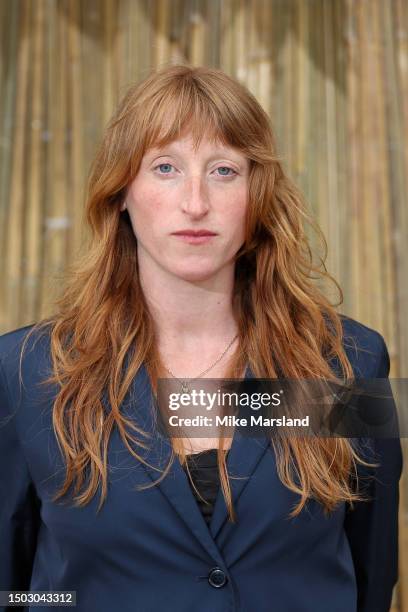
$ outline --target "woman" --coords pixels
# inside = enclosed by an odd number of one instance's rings
[[[108,125],[90,174],[85,214],[93,235],[87,254],[74,269],[53,317],[0,337],[2,410],[1,526],[1,590],[76,591],[76,607],[82,612],[115,610],[144,612],[169,611],[320,612],[386,612],[397,577],[398,482],[402,465],[400,440],[374,440],[367,457],[346,438],[244,437],[236,430],[233,437],[167,437],[157,425],[160,411],[154,401],[158,378],[171,378],[185,390],[188,379],[223,378],[315,378],[339,381],[354,377],[388,377],[389,356],[381,334],[338,313],[314,283],[314,274],[336,282],[313,262],[302,224],[307,217],[302,196],[282,170],[268,116],[246,88],[217,69],[173,65],[158,71],[128,91]],[[375,477],[364,492],[353,485],[375,468]]]

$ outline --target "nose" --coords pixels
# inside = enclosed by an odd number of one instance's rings
[[[185,189],[182,200],[182,206],[181,204],[182,211],[191,216],[199,218],[205,215],[208,211],[210,207],[209,197],[207,185],[200,175],[195,175],[185,180]]]

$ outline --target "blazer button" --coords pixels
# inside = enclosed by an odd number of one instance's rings
[[[208,580],[210,585],[216,588],[219,588],[225,585],[228,580],[228,579],[225,573],[221,568],[217,566],[211,569],[208,576]]]

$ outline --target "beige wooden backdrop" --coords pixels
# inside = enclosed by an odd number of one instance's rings
[[[408,124],[408,2],[399,0],[0,0],[0,333],[34,321],[52,310],[52,299],[58,294],[65,265],[75,256],[83,240],[82,216],[85,179],[97,142],[115,105],[130,83],[146,77],[150,69],[171,62],[183,61],[220,67],[247,85],[271,115],[287,170],[302,189],[328,240],[329,253],[326,265],[343,287],[345,300],[340,310],[383,333],[392,361],[391,377],[408,377],[408,270],[405,256],[408,247],[407,152],[405,144]],[[396,609],[408,611],[406,512],[401,510],[400,582],[395,594]]]

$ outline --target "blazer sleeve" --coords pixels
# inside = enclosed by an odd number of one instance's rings
[[[374,474],[365,490],[368,494],[371,501],[355,502],[353,510],[347,509],[344,526],[350,546],[356,573],[358,596],[357,612],[389,612],[392,598],[393,588],[398,579],[398,527],[399,481],[401,475],[403,462],[400,438],[371,438],[366,440],[370,454],[363,453],[363,458],[371,462],[380,463],[379,467],[371,469],[370,474]],[[375,378],[388,378],[390,366],[388,350],[382,338],[382,350]]]
[[[9,390],[2,362],[0,361],[0,590],[29,590],[38,531],[40,522],[39,503],[17,433],[15,419],[16,409]],[[25,608],[9,607],[0,605],[0,612],[10,609],[14,611]]]

